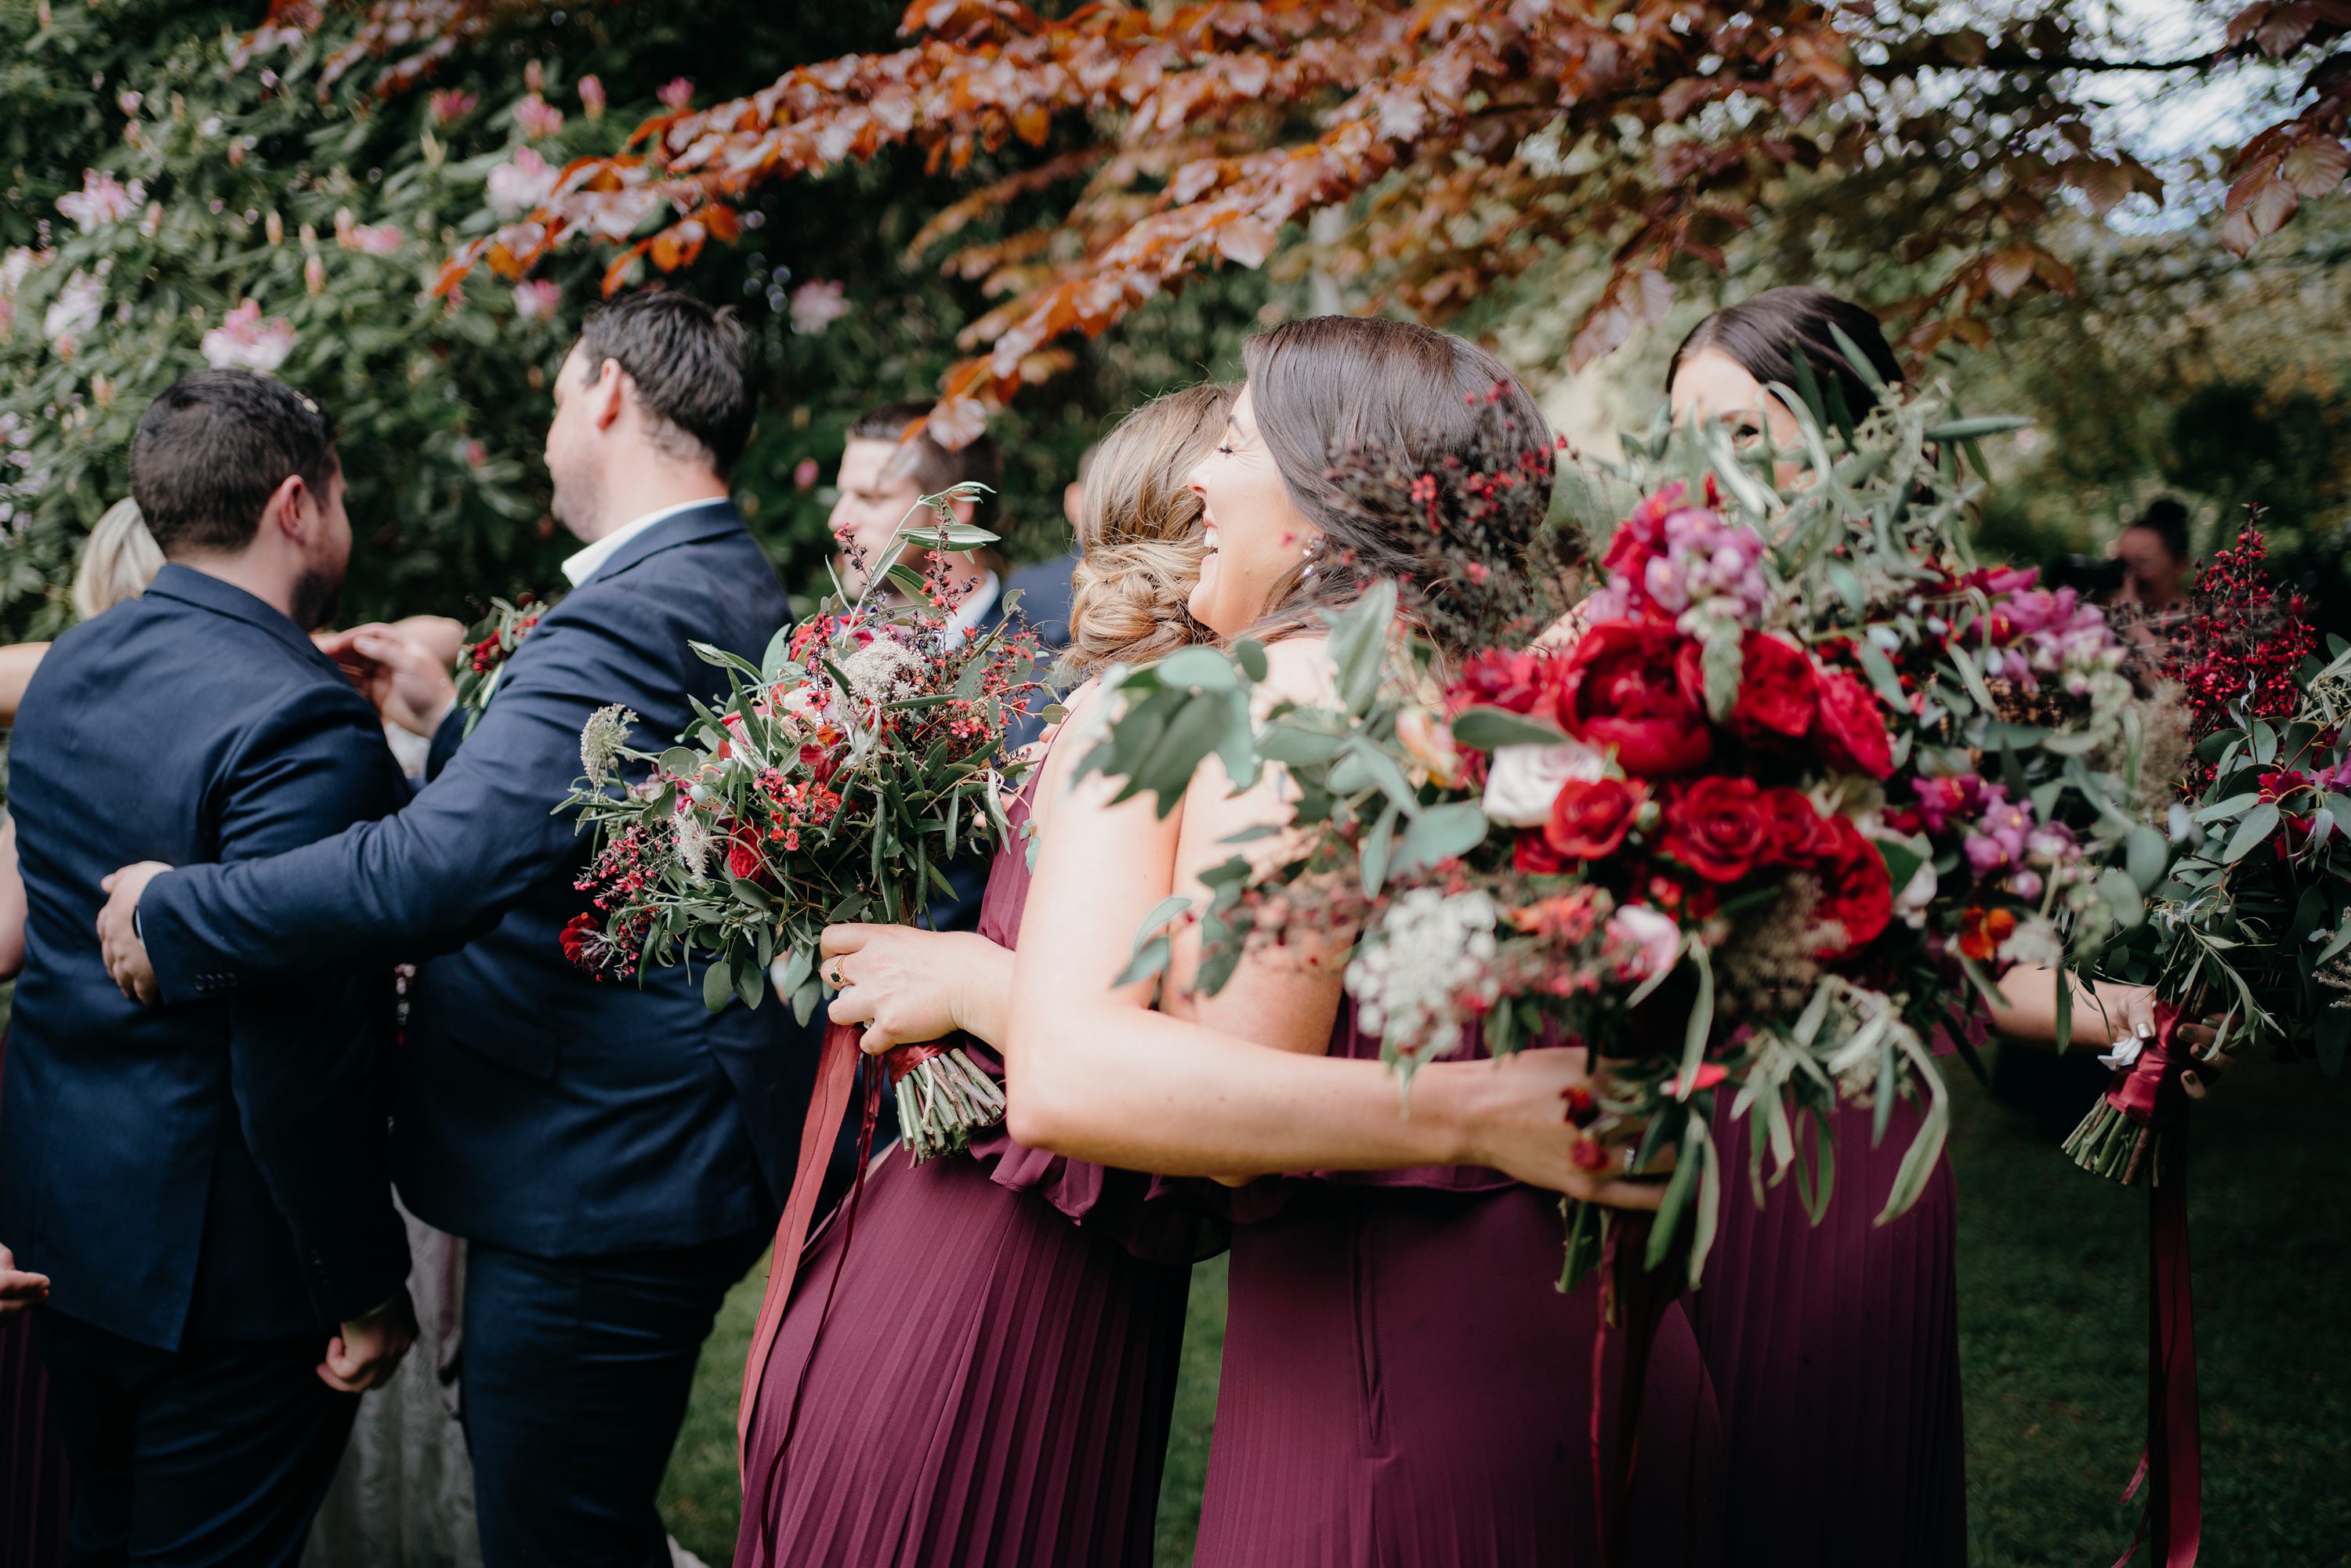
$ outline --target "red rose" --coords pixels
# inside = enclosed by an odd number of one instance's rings
[[[1822,758],[1830,766],[1883,779],[1893,772],[1892,745],[1876,696],[1865,684],[1849,674],[1836,673],[1823,675],[1818,681],[1817,718],[1813,734]]]
[[[1557,662],[1554,656],[1529,652],[1493,651],[1477,656],[1466,665],[1451,694],[1453,710],[1471,706],[1489,706],[1520,713],[1531,713],[1546,700]]]
[[[1744,877],[1763,859],[1771,845],[1769,820],[1760,800],[1761,791],[1752,779],[1717,777],[1702,778],[1680,792],[1667,807],[1664,852],[1711,882],[1730,883]]]
[[[1839,924],[1845,937],[1844,945],[1822,955],[1831,960],[1850,956],[1876,939],[1891,921],[1893,891],[1885,860],[1876,845],[1859,832],[1848,818],[1834,815],[1822,820],[1822,842],[1813,866],[1821,885],[1821,897],[1813,915],[1817,922]]]
[[[1595,782],[1572,779],[1562,786],[1542,834],[1550,848],[1565,859],[1595,860],[1614,852],[1623,842],[1647,793],[1645,784],[1605,778]]]
[[[1550,846],[1542,831],[1528,830],[1517,833],[1513,846],[1513,869],[1521,875],[1557,875],[1564,870],[1564,862]]]
[[[1561,674],[1556,713],[1565,731],[1594,747],[1615,749],[1619,764],[1628,772],[1640,777],[1667,777],[1698,770],[1711,757],[1712,739],[1692,676],[1696,672],[1698,645],[1663,624],[1611,622],[1593,627],[1580,640]]]
[[[1813,725],[1818,681],[1810,655],[1781,638],[1750,631],[1743,639],[1740,681],[1729,723],[1741,737],[1751,742],[1778,738],[1801,739]]]
[[[748,824],[737,822],[730,832],[726,863],[730,875],[740,880],[756,881],[766,868],[759,850],[757,833]]]
[[[1766,820],[1767,847],[1761,861],[1766,865],[1808,865],[1827,841],[1822,816],[1808,796],[1799,789],[1777,786],[1762,792],[1758,801]]]

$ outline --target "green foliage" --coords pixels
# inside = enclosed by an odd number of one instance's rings
[[[483,275],[452,305],[425,294],[452,247],[491,223],[487,180],[500,167],[617,151],[672,78],[693,77],[698,101],[757,88],[783,63],[888,44],[899,12],[883,0],[810,9],[716,1],[679,6],[517,8],[504,30],[446,58],[426,89],[379,98],[367,63],[319,93],[324,62],[358,32],[358,13],[332,5],[315,37],[242,43],[261,8],[114,3],[0,10],[0,140],[9,168],[0,233],[11,256],[0,283],[0,635],[46,635],[64,625],[73,557],[91,521],[127,489],[128,437],[146,402],[175,376],[205,363],[204,339],[251,300],[250,336],[292,335],[277,373],[319,399],[339,420],[359,545],[343,609],[349,618],[427,609],[471,617],[493,596],[550,589],[573,542],[554,525],[538,455],[551,404],[549,384],[601,280],[597,258],[575,257],[527,294]],[[958,324],[984,308],[975,285],[908,267],[902,249],[949,188],[911,159],[884,158],[827,180],[768,193],[738,247],[716,247],[665,281],[740,307],[758,337],[766,382],[762,420],[735,478],[754,528],[793,581],[812,580],[830,545],[825,489],[848,423],[878,401],[934,395]],[[1154,305],[1118,362],[1081,349],[1078,375],[999,422],[1013,548],[1043,556],[1065,548],[1059,491],[1106,413],[1232,360],[1235,336],[1267,286],[1243,273]],[[87,170],[120,187],[119,206],[87,232],[56,204],[82,193]],[[839,284],[841,315],[792,318],[795,290]],[[561,126],[529,138],[516,107],[541,100],[564,111]],[[592,73],[612,106],[590,118],[578,88]]]

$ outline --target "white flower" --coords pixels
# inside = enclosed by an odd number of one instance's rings
[[[1553,745],[1505,745],[1493,753],[1482,805],[1489,819],[1515,827],[1537,827],[1548,821],[1560,789],[1570,780],[1594,781],[1605,776],[1605,760],[1600,751],[1579,741],[1566,740]]]
[[[639,722],[638,716],[625,706],[615,704],[601,707],[592,714],[581,731],[580,754],[583,772],[591,784],[601,788],[611,782],[614,766],[626,745],[632,727]]]
[[[1488,894],[1474,889],[1449,895],[1432,886],[1411,888],[1389,906],[1359,946],[1344,974],[1345,989],[1355,999],[1360,1027],[1378,1033],[1388,1051],[1413,1062],[1443,1055],[1459,1048],[1465,1025],[1499,998],[1499,983],[1493,973],[1497,910]]]
[[[85,171],[82,191],[58,197],[57,209],[88,233],[130,215],[145,198],[144,184],[134,179],[127,186],[109,174],[91,169]]]
[[[258,302],[247,298],[224,319],[223,325],[205,332],[200,343],[201,351],[207,363],[215,369],[240,368],[265,374],[276,371],[289,355],[297,336],[291,323],[282,318],[262,319]]]
[[[552,193],[560,171],[529,147],[517,148],[512,162],[492,168],[486,182],[486,196],[494,213],[507,219],[540,205]]]
[[[551,319],[559,310],[563,294],[559,284],[548,279],[534,279],[517,284],[513,290],[513,300],[517,316],[524,319]]]
[[[27,246],[10,247],[0,260],[0,297],[13,297],[40,258],[39,254]]]
[[[1674,919],[1646,904],[1622,905],[1610,915],[1605,930],[1612,942],[1628,953],[1622,965],[1622,977],[1638,982],[1669,971],[1679,952],[1680,930]]]
[[[1893,903],[1894,913],[1915,929],[1923,925],[1925,915],[1938,891],[1938,877],[1931,859],[1922,857],[1911,878],[1896,894]]]
[[[105,285],[99,277],[78,270],[69,277],[44,316],[44,334],[64,353],[68,353],[80,337],[99,324],[106,300]]]
[[[697,884],[705,882],[708,858],[718,849],[721,840],[708,822],[699,812],[689,809],[682,809],[677,814],[674,824],[675,849],[680,861],[690,881]]]
[[[869,703],[884,703],[919,695],[921,679],[927,664],[920,653],[890,637],[880,636],[838,664],[854,695]]]
[[[843,286],[839,281],[813,280],[796,287],[790,295],[789,316],[794,332],[802,335],[819,335],[832,322],[850,312]]]

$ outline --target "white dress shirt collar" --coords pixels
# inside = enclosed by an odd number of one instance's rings
[[[589,543],[561,562],[561,571],[575,588],[584,583],[622,547],[639,535],[683,512],[721,503],[726,497],[706,497],[664,507],[637,518]]]

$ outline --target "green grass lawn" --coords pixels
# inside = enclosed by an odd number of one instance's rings
[[[1972,1563],[1981,1568],[2106,1568],[2129,1539],[2137,1514],[2114,1505],[2142,1446],[2145,1411],[2146,1194],[2111,1186],[2074,1169],[2041,1131],[1959,1073],[1952,1150],[1960,1190],[1959,1276]],[[2351,1568],[2351,1239],[2343,1201],[2351,1191],[2351,1083],[2330,1083],[2311,1070],[2250,1066],[2238,1071],[2199,1114],[2191,1194],[2205,1450],[2205,1568]],[[691,1411],[663,1493],[664,1511],[679,1540],[716,1565],[730,1557],[737,1516],[733,1415],[759,1287],[758,1275],[736,1291],[705,1355]],[[1225,1275],[1221,1260],[1196,1271],[1175,1430],[1157,1522],[1160,1564],[1187,1563],[1205,1470],[1223,1326]]]

